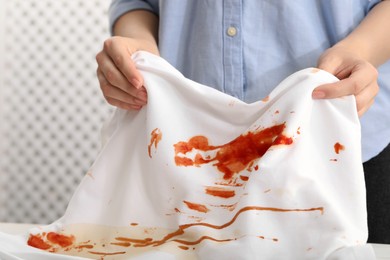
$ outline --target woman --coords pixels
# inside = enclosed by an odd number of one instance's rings
[[[277,1],[201,0],[169,0],[165,1],[113,0],[110,9],[110,20],[113,37],[106,40],[103,49],[96,57],[98,64],[97,74],[103,94],[110,104],[125,109],[140,109],[148,100],[142,77],[130,59],[131,54],[140,49],[160,55],[190,79],[212,87],[248,102],[252,102],[264,98],[283,78],[300,69],[316,66],[333,74],[341,80],[336,83],[323,85],[316,88],[312,94],[315,99],[335,98],[355,94],[358,113],[361,117],[362,133],[362,150],[367,190],[369,242],[378,243],[390,243],[390,215],[390,168],[390,62],[390,35],[388,31],[390,23],[390,1],[368,0],[304,0],[300,2],[284,0]]]

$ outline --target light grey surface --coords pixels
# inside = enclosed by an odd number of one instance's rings
[[[62,215],[70,198],[82,177],[96,156],[100,147],[100,130],[102,123],[108,116],[110,108],[103,99],[96,76],[96,65],[95,56],[108,36],[108,25],[107,10],[110,0],[55,0],[0,0],[0,149],[0,221],[17,222],[50,223]]]

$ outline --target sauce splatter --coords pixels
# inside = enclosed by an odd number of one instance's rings
[[[203,236],[198,239],[199,240],[191,241],[176,239],[172,240],[172,241],[183,244],[188,245],[196,245],[203,241],[204,240],[209,240],[217,242],[226,242],[231,241],[236,239],[230,238],[232,239],[218,239],[208,236]]]
[[[74,236],[68,236],[61,234],[60,234],[53,232],[49,232],[47,235],[47,240],[54,244],[57,244],[62,247],[67,247],[72,245],[75,239]]]
[[[214,207],[219,207],[224,208],[230,211],[236,210],[235,209],[236,207],[238,202],[236,202],[236,203],[228,205],[210,205]]]
[[[50,249],[51,247],[51,245],[50,245],[44,241],[40,235],[31,235],[31,233],[27,242],[28,245],[39,249],[46,250]]]
[[[338,153],[339,155],[340,151],[345,150],[345,147],[341,144],[338,142],[337,141],[334,145],[334,150],[337,155]]]
[[[218,230],[223,229],[233,224],[239,216],[241,214],[247,211],[262,211],[285,212],[299,212],[320,211],[323,215],[323,207],[311,208],[295,209],[275,208],[271,207],[251,206],[246,206],[237,211],[231,220],[221,225],[216,225],[208,223],[192,223],[180,225],[178,229],[166,235],[160,240],[154,240],[150,238],[140,239],[122,238],[124,237],[117,238],[115,239],[122,241],[127,241],[135,243],[134,247],[138,247],[159,246],[164,244],[170,241],[174,241],[186,245],[194,245],[198,244],[206,239],[215,241],[220,242],[225,242],[235,240],[235,238],[225,239],[221,239],[221,240],[206,236],[203,236],[198,239],[194,241],[181,240],[176,238],[184,234],[186,230],[192,227],[197,226],[202,226]]]
[[[162,131],[161,133],[160,129],[156,128],[151,133],[151,137],[150,144],[148,146],[148,153],[150,158],[152,158],[151,152],[151,148],[153,144],[154,146],[154,148],[157,149],[157,146],[160,141],[161,141],[162,137]]]
[[[269,239],[273,241],[273,242],[277,242],[280,241],[276,238],[267,238],[263,236],[258,236],[258,238],[265,240],[265,239]]]
[[[188,201],[183,201],[187,206],[189,208],[193,210],[194,210],[204,213],[206,213],[210,210],[204,205],[195,203],[192,203]]]
[[[234,197],[235,195],[235,191],[233,190],[228,189],[220,187],[206,187],[205,190],[206,194],[214,196],[223,198],[227,198]]]
[[[115,243],[111,243],[109,244],[123,247],[130,247],[131,245],[131,243],[129,242],[116,242],[118,243],[113,242]]]
[[[80,245],[75,247],[75,249],[82,249],[84,248],[91,249],[95,247],[92,245],[86,244],[88,245]]]
[[[214,162],[213,166],[216,166],[218,170],[224,174],[223,177],[226,180],[232,179],[235,174],[247,169],[252,165],[255,160],[261,158],[271,146],[278,145],[289,145],[293,143],[293,139],[282,134],[282,133],[285,128],[285,123],[260,130],[246,133],[239,136],[230,142],[222,145],[216,146],[209,145],[208,138],[204,136],[194,136],[186,142],[182,141],[174,144],[175,154],[175,163],[179,166],[198,166],[209,163]],[[199,152],[213,151],[213,149],[217,151],[214,157],[204,158]],[[185,156],[186,154],[193,151],[198,152],[193,159]]]
[[[242,181],[248,181],[249,180],[249,176],[245,176],[241,175],[240,178]]]
[[[54,246],[57,245],[63,248],[68,247],[72,245],[74,241],[74,236],[68,236],[52,232],[47,233],[49,234],[43,233],[40,235],[34,235],[30,234],[27,244],[31,246],[39,249],[46,250],[50,249]]]
[[[123,251],[121,252],[102,252],[88,251],[88,253],[97,255],[101,255],[105,256],[110,255],[115,255],[123,254],[127,253]]]

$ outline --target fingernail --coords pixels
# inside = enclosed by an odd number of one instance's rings
[[[137,94],[137,98],[143,101],[147,101],[147,93],[144,91],[139,91]]]
[[[313,91],[312,96],[312,98],[316,99],[320,99],[325,97],[325,92],[321,91]]]
[[[140,81],[134,78],[133,78],[131,82],[131,83],[135,88],[139,89],[142,85]]]

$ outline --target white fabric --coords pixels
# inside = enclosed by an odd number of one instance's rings
[[[133,57],[144,78],[148,94],[148,104],[140,111],[116,111],[103,132],[104,147],[75,193],[64,216],[51,225],[33,229],[31,233],[43,239],[51,251],[90,258],[119,259],[375,259],[371,246],[365,243],[367,238],[365,188],[360,153],[360,127],[353,96],[331,100],[312,100],[311,92],[317,85],[337,81],[335,77],[326,72],[311,68],[300,71],[287,78],[264,100],[249,104],[187,79],[161,58],[139,51]],[[24,246],[28,236],[12,241],[9,235],[0,234],[0,252],[10,255],[36,249]],[[47,241],[51,231],[72,237],[70,244],[63,246]],[[69,256],[61,259],[76,259]]]

